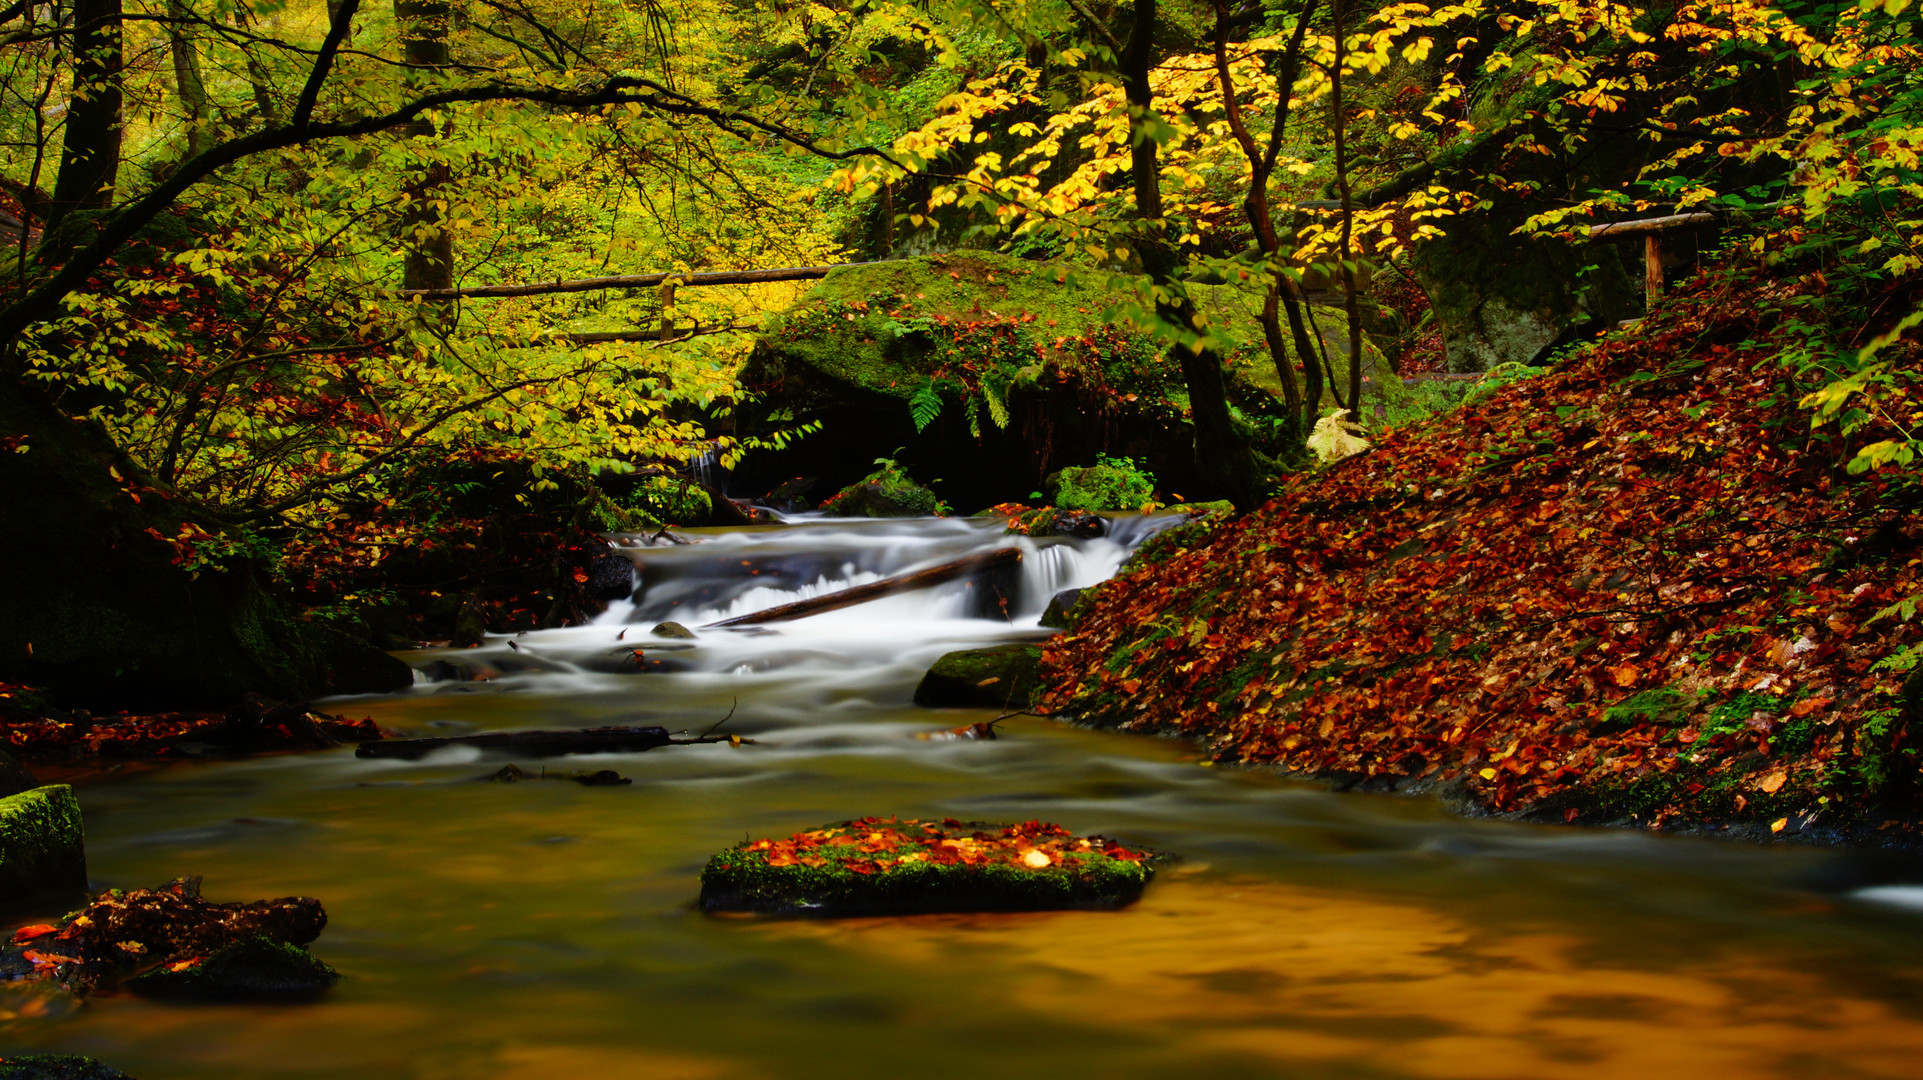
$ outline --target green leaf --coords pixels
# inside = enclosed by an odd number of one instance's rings
[[[927,383],[917,389],[909,403],[911,417],[918,432],[922,431],[939,416],[942,409],[942,400],[934,380],[930,378]]]

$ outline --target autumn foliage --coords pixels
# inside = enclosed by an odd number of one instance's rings
[[[1832,825],[1869,830],[1913,827],[1916,751],[1918,627],[1901,607],[1919,594],[1914,472],[1898,468],[1851,476],[1842,465],[1876,430],[1837,440],[1812,426],[1778,329],[1822,278],[1783,283],[1725,273],[1705,280],[1634,330],[1578,353],[1563,366],[1421,427],[1392,432],[1372,451],[1301,478],[1255,514],[1229,527],[1173,532],[1130,573],[1084,599],[1077,627],[1046,649],[1044,712],[1201,739],[1209,758],[1387,787],[1418,781],[1453,792],[1481,809],[1565,821],[1627,821],[1666,826],[1745,820],[1779,833]]]
[[[55,979],[81,994],[112,980],[159,967],[184,971],[231,944],[256,935],[298,946],[316,940],[328,921],[320,903],[312,898],[292,897],[249,903],[213,904],[200,896],[200,878],[180,878],[158,889],[111,890],[56,924],[31,925],[15,931],[6,950],[32,966],[32,977]]]
[[[1101,836],[1077,837],[1057,825],[1034,821],[1013,825],[869,817],[830,825],[781,839],[746,841],[714,856],[703,875],[703,905],[706,909],[822,914],[868,914],[916,911],[1117,906],[1136,898],[1149,878],[1148,855]]]

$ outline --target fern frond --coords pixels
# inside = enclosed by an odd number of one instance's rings
[[[942,399],[932,377],[926,384],[916,390],[909,402],[911,417],[918,432],[922,431],[939,416],[942,410]]]
[[[984,380],[981,386],[981,395],[990,417],[998,429],[1006,429],[1010,421],[1009,411],[1003,397],[1006,391],[1005,387],[994,385]]]

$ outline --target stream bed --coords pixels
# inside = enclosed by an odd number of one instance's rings
[[[1100,581],[1158,520],[1123,518],[1101,540],[1015,540],[978,521],[815,522],[702,534],[698,545],[634,548],[643,592],[589,626],[492,639],[480,649],[412,654],[491,670],[488,682],[423,682],[404,695],[331,701],[326,708],[421,737],[540,727],[654,724],[698,734],[715,724],[758,741],[547,761],[548,769],[616,769],[632,786],[482,782],[509,759],[456,748],[419,762],[356,760],[352,750],[171,766],[81,788],[94,887],[149,886],[197,873],[214,901],[310,894],[324,901],[331,922],[313,950],[346,976],[325,998],[310,1004],[186,1005],[104,994],[73,1010],[0,995],[0,1049],[88,1054],[144,1080],[258,1077],[452,1078],[1431,1077],[1913,1077],[1923,1070],[1923,886],[1923,868],[1889,856],[1464,819],[1427,800],[1332,792],[1263,773],[1203,768],[1188,745],[1015,716],[995,741],[919,741],[914,735],[994,717],[993,711],[917,709],[910,700],[919,675],[945,650],[1045,635],[1034,621],[1053,590]],[[1128,910],[807,921],[705,917],[694,906],[702,864],[726,844],[865,815],[1047,821],[1181,854]],[[1013,542],[1025,550],[1015,622],[968,617],[977,600],[961,583],[753,631],[706,630],[684,643],[648,636],[663,618],[694,626]],[[635,646],[660,670],[622,669]]]

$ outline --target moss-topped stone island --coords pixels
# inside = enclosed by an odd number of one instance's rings
[[[1150,854],[1099,836],[1076,836],[1056,825],[1035,821],[1011,825],[945,819],[940,822],[870,817],[827,825],[786,838],[744,841],[713,856],[702,875],[701,905],[705,911],[836,917],[952,912],[1120,908],[1138,899],[1153,874]]]

